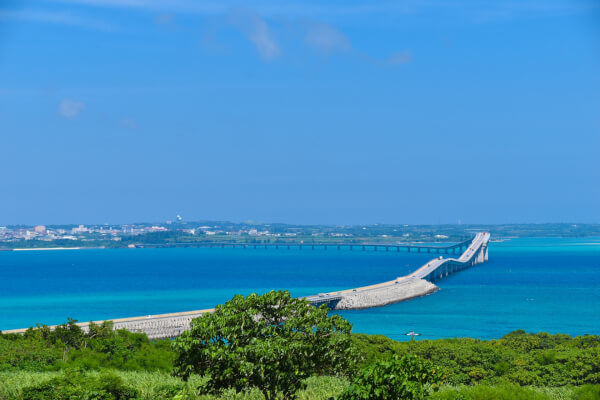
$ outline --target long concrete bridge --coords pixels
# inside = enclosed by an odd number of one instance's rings
[[[405,249],[407,252],[447,254],[456,254],[461,252],[471,244],[472,238],[452,245],[440,245],[421,243],[387,243],[365,242],[309,242],[287,241],[278,242],[258,243],[224,242],[220,241],[212,242],[208,241],[204,242],[183,242],[148,244],[138,244],[132,245],[138,248],[161,248],[184,247],[228,248],[270,249],[312,249],[310,250],[321,249],[326,250],[330,248],[339,250],[344,249],[365,251],[368,249],[374,251],[382,250],[387,251],[394,250],[398,252]]]
[[[304,297],[316,306],[326,304],[332,309],[338,310],[361,309],[382,306],[430,294],[440,289],[434,283],[454,273],[484,262],[488,259],[488,243],[490,236],[488,232],[483,232],[468,241],[445,247],[427,246],[418,246],[422,249],[446,250],[466,247],[465,251],[457,258],[447,258],[439,257],[432,260],[408,275],[389,281],[373,285]],[[150,339],[161,339],[177,337],[184,331],[189,329],[191,320],[215,309],[206,309],[193,311],[128,318],[113,319],[114,329],[126,329],[133,332],[145,332]],[[3,331],[3,333],[23,333],[26,329]],[[88,329],[90,323],[77,323],[84,330]]]
[[[320,294],[306,297],[313,305],[327,304],[330,308],[338,310],[361,309],[382,306],[430,294],[440,289],[434,283],[452,274],[488,260],[488,244],[490,237],[489,233],[483,232],[478,234],[472,239],[464,252],[457,258],[435,258],[408,275],[389,281],[373,285],[333,292]]]

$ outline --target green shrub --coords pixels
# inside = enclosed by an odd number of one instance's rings
[[[124,400],[135,399],[139,396],[135,389],[125,386],[121,378],[113,374],[105,374],[97,376],[87,376],[81,373],[73,372],[51,379],[33,386],[25,387],[22,392],[21,396],[23,400]]]
[[[242,392],[257,387],[267,399],[273,399],[280,394],[288,399],[304,386],[304,380],[313,375],[319,375],[345,373],[355,366],[351,335],[351,324],[338,315],[329,315],[326,306],[315,308],[305,299],[292,298],[288,291],[273,291],[262,295],[236,296],[225,304],[217,306],[214,311],[192,320],[191,327],[172,343],[177,355],[175,362],[175,373],[185,379],[192,374],[200,374],[208,378],[205,388],[208,393],[219,393],[229,388]]]
[[[553,387],[600,383],[600,335],[572,337],[564,334],[552,335],[545,333],[532,334],[521,331],[515,331],[498,340],[487,341],[467,338],[398,342],[380,335],[374,336],[358,334],[352,335],[355,345],[363,356],[362,363],[364,365],[376,360],[386,359],[391,355],[413,354],[430,361],[440,370],[446,382],[451,385],[472,385],[480,383],[491,385],[497,385],[505,383]]]
[[[379,361],[364,369],[352,382],[345,392],[340,396],[340,400],[395,400],[399,399],[410,400],[418,400],[423,399],[438,388],[440,376],[430,363],[421,360],[413,356],[408,355],[401,358],[396,356],[386,361]]]
[[[17,370],[38,371],[60,370],[64,368],[71,368],[87,370],[95,370],[103,368],[112,368],[124,370],[171,371],[175,355],[168,340],[150,341],[145,334],[131,332],[124,330],[113,330],[112,322],[105,322],[99,325],[91,323],[86,334],[73,320],[52,330],[45,325],[28,329],[24,335],[0,334],[0,372]]]

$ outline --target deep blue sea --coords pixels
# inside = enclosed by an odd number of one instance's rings
[[[110,249],[0,252],[0,329],[23,328],[39,323],[52,324],[64,322],[69,317],[84,321],[146,315],[211,308],[238,293],[264,292],[273,289],[289,289],[293,295],[300,296],[376,283],[407,274],[436,255],[424,253],[344,250],[270,249],[173,248],[169,249]],[[497,338],[515,329],[573,334],[600,334],[600,238],[568,239],[513,239],[490,244],[489,261],[449,277],[437,283],[441,290],[429,296],[380,308],[339,313],[353,323],[355,332],[382,334],[398,340],[407,340],[405,333],[412,330],[421,333],[423,338],[458,337]]]

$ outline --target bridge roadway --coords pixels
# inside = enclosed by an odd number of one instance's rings
[[[153,248],[188,247],[243,248],[273,248],[277,249],[282,248],[299,248],[297,249],[309,248],[313,250],[320,248],[326,250],[329,248],[337,248],[338,251],[342,248],[347,248],[352,251],[356,248],[366,251],[367,248],[377,251],[380,249],[387,251],[394,249],[398,252],[402,249],[406,249],[408,252],[415,251],[419,253],[423,252],[432,253],[455,254],[470,245],[472,238],[459,243],[448,245],[438,245],[419,243],[412,244],[404,243],[379,243],[361,242],[357,243],[347,242],[309,242],[305,243],[296,241],[290,242],[256,243],[214,242],[193,242],[187,243],[183,242],[173,243],[143,244],[136,244],[135,247],[140,248],[148,247]]]
[[[440,289],[432,283],[450,274],[487,260],[487,245],[490,235],[484,232],[476,235],[473,239],[468,241],[467,250],[459,257],[445,259],[441,257],[434,259],[410,274],[387,282],[346,290],[305,297],[314,305],[326,304],[333,309],[356,309],[376,307],[430,294]],[[125,329],[135,332],[145,332],[150,339],[162,339],[176,337],[189,328],[191,320],[215,309],[206,309],[193,311],[137,317],[116,319],[112,320],[115,329]],[[3,333],[24,333],[26,329],[5,330]],[[77,323],[86,332],[90,323]],[[464,245],[465,242],[449,247]]]
[[[459,258],[445,258],[441,257],[433,259],[415,271],[403,277],[399,277],[394,280],[362,287],[305,297],[314,305],[326,304],[333,309],[361,309],[381,306],[422,296],[432,293],[440,289],[432,283],[451,274],[488,260],[488,244],[490,237],[490,233],[484,232],[476,235],[471,241],[464,253]]]

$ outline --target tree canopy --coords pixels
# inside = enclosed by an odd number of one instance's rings
[[[329,316],[327,307],[314,308],[307,300],[291,298],[289,291],[273,291],[262,295],[252,294],[247,297],[238,295],[223,305],[219,305],[213,313],[206,314],[192,321],[191,328],[174,342],[177,357],[175,361],[175,373],[185,378],[192,374],[201,374],[209,377],[206,389],[210,392],[218,392],[226,388],[234,388],[240,392],[254,386],[259,388],[268,400],[280,393],[286,398],[294,398],[296,391],[302,387],[302,381],[312,375],[345,373],[355,364],[351,335],[351,324],[336,314]]]

